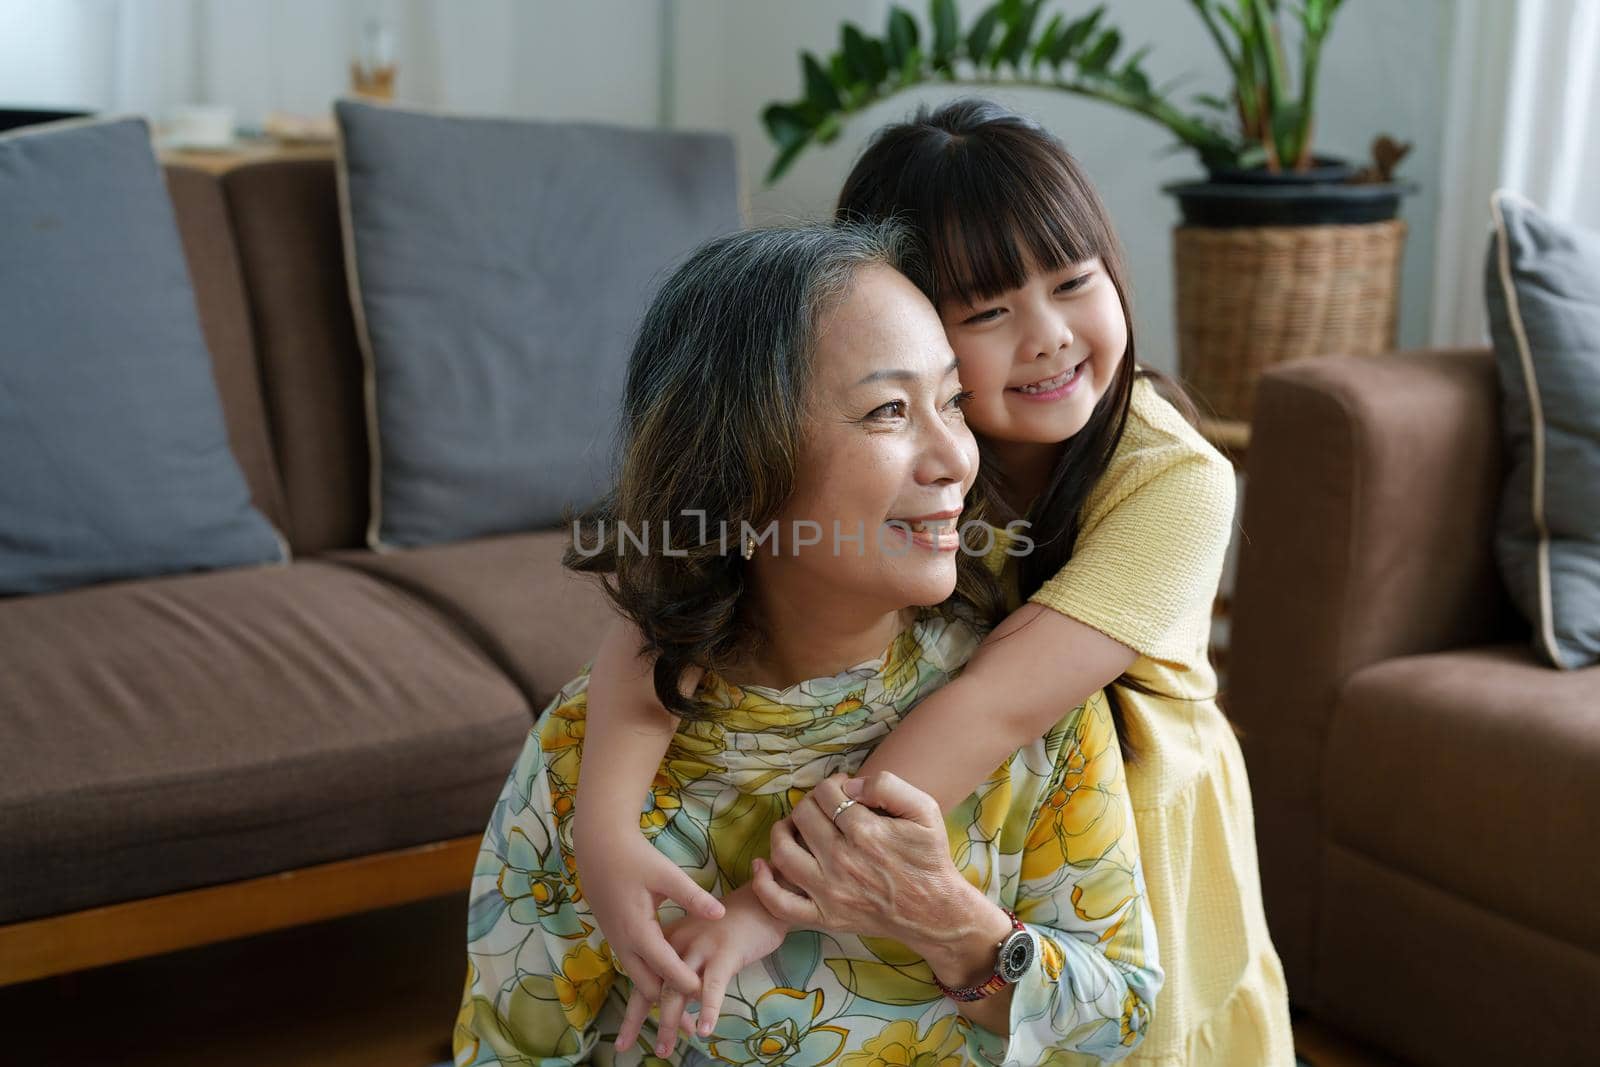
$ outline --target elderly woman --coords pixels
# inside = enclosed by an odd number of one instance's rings
[[[622,464],[615,489],[576,537],[567,565],[607,575],[607,593],[645,637],[662,703],[682,717],[640,822],[654,845],[727,906],[723,918],[685,917],[673,928],[738,939],[768,926],[748,883],[767,855],[770,828],[819,782],[851,772],[916,703],[957,674],[1001,606],[994,582],[955,532],[976,472],[976,444],[964,424],[955,362],[934,309],[905,275],[904,237],[891,226],[747,231],[707,244],[670,278],[645,317],[627,376]],[[895,859],[872,873],[873,898],[768,945],[752,938],[745,966],[729,976],[720,1017],[673,1045],[676,1024],[645,1030],[671,1062],[787,1065],[994,1062],[1028,1064],[1120,1059],[1141,1039],[1161,978],[1118,746],[1104,701],[1098,695],[997,769],[980,791],[942,818],[932,799],[894,778],[827,789],[794,816],[816,832],[896,840]],[[631,992],[587,910],[570,844],[584,733],[586,674],[560,692],[535,726],[489,820],[471,888],[468,976],[455,1036],[456,1064],[657,1063],[648,1053],[615,1047]]]

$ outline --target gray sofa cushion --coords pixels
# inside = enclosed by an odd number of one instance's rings
[[[252,507],[246,481],[231,450],[172,208],[143,121],[134,119],[37,127],[0,136],[0,442],[0,594],[40,593],[111,579],[286,560],[287,549],[268,521]]]
[[[588,505],[608,484],[615,423],[632,336],[660,277],[697,244],[739,225],[733,150],[727,137],[521,121],[447,117],[342,101],[336,108],[341,136],[340,179],[353,303],[367,367],[368,428],[373,451],[370,547],[418,546],[559,523],[564,507]]]
[[[1486,298],[1504,399],[1504,427],[1512,463],[1497,531],[1497,553],[1510,593],[1533,625],[1535,645],[1552,665],[1573,669],[1600,661],[1600,235],[1551,220],[1522,198],[1502,192],[1493,199],[1494,232],[1486,272]]]

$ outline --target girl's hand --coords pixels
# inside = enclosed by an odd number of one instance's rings
[[[677,953],[662,932],[657,911],[665,900],[673,900],[691,914],[711,920],[723,916],[723,904],[695,883],[683,870],[651,846],[638,830],[621,827],[605,830],[587,825],[579,818],[574,827],[574,849],[582,892],[615,958],[636,989],[642,989],[653,1000],[660,998],[663,981],[691,996],[700,990],[700,976]]]
[[[942,814],[933,798],[890,773],[882,772],[861,780],[835,775],[823,781],[795,808],[791,818],[772,827],[771,867],[758,861],[751,884],[765,909],[792,926],[892,938],[915,950],[934,945],[970,922],[973,890],[954,867]],[[832,817],[847,796],[857,802]],[[794,888],[783,887],[773,873],[781,874]]]
[[[692,1022],[702,1038],[713,1032],[727,986],[737,972],[776,951],[788,933],[788,926],[767,913],[748,885],[736,889],[725,899],[726,912],[721,920],[690,916],[666,926],[666,940],[689,967],[699,972],[698,998],[701,1006],[696,1021],[684,1015],[685,995],[669,987],[660,998],[648,994],[635,983],[616,1040],[617,1052],[633,1046],[651,1005],[659,999],[661,1011],[655,1055],[665,1058],[676,1044],[681,1020],[686,1030]]]

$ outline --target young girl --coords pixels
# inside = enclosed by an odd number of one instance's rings
[[[1210,612],[1234,513],[1233,470],[1136,368],[1120,248],[1096,193],[1062,145],[1039,126],[991,102],[963,99],[880,131],[844,184],[840,217],[905,217],[918,232],[927,253],[932,297],[958,359],[968,424],[978,437],[992,497],[1030,522],[1028,552],[1000,535],[991,555],[1016,609],[984,642],[960,677],[932,696],[872,754],[850,791],[870,804],[878,772],[891,772],[951,807],[973,792],[1009,755],[1057,722],[1062,712],[1105,686],[1129,761],[1128,781],[1166,981],[1144,1042],[1129,1062],[1173,1065],[1291,1065],[1294,1061],[1285,986],[1260,903],[1250,792],[1236,738],[1216,702],[1216,678],[1207,658]],[[653,659],[634,631],[618,625],[603,644],[590,681],[589,770],[576,811],[580,883],[616,955],[645,997],[661,994],[663,1044],[675,1030],[685,993],[701,997],[701,1031],[712,1027],[737,938],[718,933],[720,908],[643,842],[636,816],[673,728],[674,689],[695,680],[653,678]],[[843,890],[780,868],[794,886],[784,887],[759,863],[753,884],[724,902],[745,917],[752,893],[778,921],[807,926]],[[662,935],[654,909],[668,897],[691,912]],[[643,998],[629,1009],[630,1022],[643,1018]],[[773,842],[795,836],[781,823]]]

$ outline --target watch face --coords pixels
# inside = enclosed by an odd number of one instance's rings
[[[1034,962],[1036,954],[1036,944],[1031,934],[1025,930],[1016,930],[1002,943],[999,954],[998,973],[1009,983],[1015,983],[1027,974]]]

